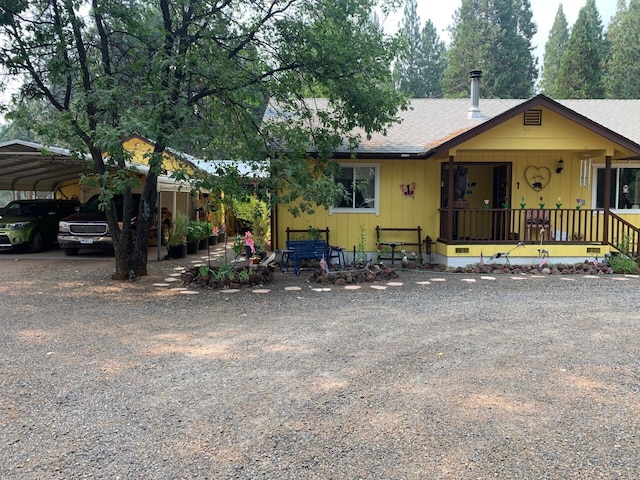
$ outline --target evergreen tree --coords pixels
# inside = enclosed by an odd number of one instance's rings
[[[440,40],[435,27],[430,20],[426,21],[424,28],[420,31],[420,18],[417,13],[417,0],[407,0],[405,4],[403,21],[399,24],[399,35],[404,45],[396,59],[394,66],[394,77],[396,81],[397,88],[411,97],[420,98],[435,96],[441,94],[441,80],[444,68],[445,47],[444,42]]]
[[[618,10],[609,27],[607,38],[610,44],[609,56],[607,60],[606,97],[611,98],[640,99],[640,52],[637,47],[640,43],[640,0],[631,0],[627,10],[624,5],[618,5]]]
[[[603,76],[603,58],[602,53],[606,48],[603,37],[603,26],[594,0],[587,0],[586,5],[581,9],[568,41],[566,50],[561,62],[558,74],[557,93],[558,98],[580,98],[584,99],[604,97]]]
[[[447,56],[447,65],[444,77],[444,88],[449,96],[467,96],[469,91],[468,72],[474,69],[482,69],[484,81],[481,87],[481,95],[505,98],[528,98],[533,92],[534,81],[537,76],[536,61],[532,53],[531,39],[536,32],[536,26],[532,19],[532,14],[529,0],[462,0],[461,7],[456,11],[452,28],[452,44]]]
[[[424,67],[420,74],[423,79],[424,85],[423,97],[433,97],[440,96],[442,92],[442,81],[444,72],[446,65],[446,47],[444,42],[440,39],[435,26],[431,20],[427,20],[422,30],[421,35],[422,40],[421,45],[421,57],[423,60]]]
[[[550,97],[558,98],[558,87],[557,83],[560,64],[568,42],[569,36],[568,23],[561,4],[560,4],[551,30],[545,47],[541,78],[539,86],[541,92]]]

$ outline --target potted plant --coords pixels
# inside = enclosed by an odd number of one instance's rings
[[[199,240],[198,246],[199,250],[206,250],[208,245],[208,239],[211,230],[210,225],[208,221],[197,221],[199,235],[198,242]]]
[[[185,258],[187,254],[186,247],[186,240],[188,225],[188,218],[184,213],[178,212],[171,228],[168,245],[168,256],[172,258]]]
[[[209,238],[208,236],[209,245],[215,245],[218,243],[219,233],[219,227],[216,225],[212,227],[210,223],[207,223],[209,231],[210,231]]]
[[[186,238],[187,250],[187,254],[193,254],[197,253],[198,249],[198,245],[201,237],[201,229],[198,221],[190,220],[188,223]]]

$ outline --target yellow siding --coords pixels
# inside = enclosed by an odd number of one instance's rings
[[[468,178],[470,185],[466,198],[471,208],[482,208],[484,198],[493,201],[493,168],[500,165],[509,165],[511,172],[507,187],[512,208],[519,208],[522,203],[527,208],[537,208],[542,203],[548,208],[555,208],[558,203],[563,208],[575,208],[578,199],[583,200],[582,208],[591,209],[596,180],[592,171],[591,185],[580,185],[581,161],[589,160],[593,164],[604,164],[606,155],[613,155],[613,162],[630,154],[628,150],[549,110],[543,109],[542,126],[524,126],[521,114],[487,131],[480,134],[438,157],[426,159],[361,160],[365,164],[378,163],[380,167],[379,215],[360,213],[330,213],[321,207],[315,214],[293,218],[284,206],[278,206],[277,248],[284,248],[287,227],[297,229],[329,227],[332,244],[341,246],[350,252],[359,243],[360,225],[364,227],[367,242],[366,251],[375,251],[375,225],[390,228],[408,228],[423,227],[423,238],[429,236],[435,240],[439,234],[442,165],[448,163],[450,154],[454,156],[454,162],[469,164]],[[527,174],[536,168],[548,173],[548,183],[537,192],[527,181]],[[586,247],[582,245],[554,247],[556,256],[586,256]],[[416,182],[415,198],[405,198],[399,186]],[[437,245],[441,255],[459,256],[453,247]],[[389,239],[408,242],[416,240],[411,237],[394,234]],[[479,256],[481,247],[471,246],[466,256]],[[627,215],[627,220],[637,225],[639,215]],[[565,163],[561,173],[555,173],[560,159]],[[522,252],[515,255],[530,256],[530,252]],[[492,247],[484,245],[483,249],[489,252]],[[503,206],[490,204],[491,209]],[[609,249],[603,246],[603,254]]]
[[[139,137],[133,137],[122,143],[124,148],[124,149],[133,153],[132,160],[133,163],[141,165],[148,165],[148,161],[147,156],[153,152],[153,145],[147,141]],[[163,168],[168,171],[176,171],[186,167],[187,173],[193,173],[193,170],[186,164],[174,156],[166,152],[163,155]]]

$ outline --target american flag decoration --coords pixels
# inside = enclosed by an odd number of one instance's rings
[[[330,272],[329,271],[329,268],[324,256],[323,256],[319,263],[320,268],[326,273]]]

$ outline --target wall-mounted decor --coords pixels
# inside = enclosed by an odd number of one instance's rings
[[[539,191],[546,187],[549,182],[551,177],[551,173],[550,169],[546,167],[528,166],[525,170],[525,178],[527,182],[534,190]]]
[[[416,182],[413,182],[409,184],[400,184],[400,188],[403,193],[405,199],[409,197],[414,198],[415,190],[416,186]]]

